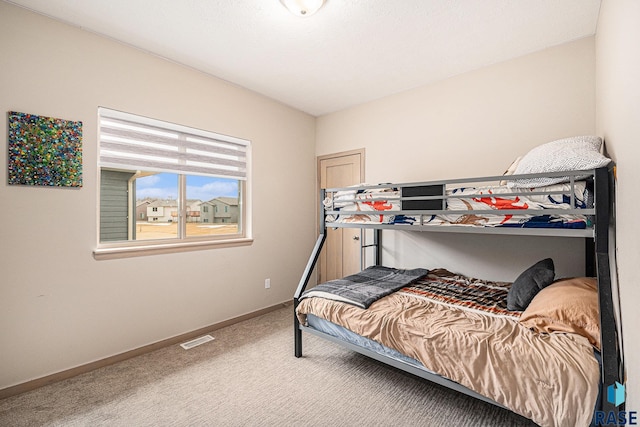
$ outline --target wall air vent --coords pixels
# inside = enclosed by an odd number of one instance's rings
[[[214,340],[213,336],[208,335],[203,336],[184,343],[183,343],[179,345],[186,350],[187,350],[205,343]]]

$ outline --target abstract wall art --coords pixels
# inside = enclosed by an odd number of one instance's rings
[[[76,187],[82,187],[82,122],[66,120],[18,112],[9,112],[8,169],[8,184],[13,185],[22,185]]]

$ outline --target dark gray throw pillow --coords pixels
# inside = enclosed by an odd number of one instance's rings
[[[551,257],[538,262],[523,272],[518,277],[513,283],[507,295],[507,306],[508,310],[517,311],[524,311],[537,293],[542,289],[552,283],[555,277],[554,263]]]

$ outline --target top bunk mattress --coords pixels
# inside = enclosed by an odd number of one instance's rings
[[[405,187],[373,187],[364,185],[328,193],[323,202],[324,208],[327,213],[325,220],[327,224],[388,224],[446,226],[545,228],[562,228],[585,229],[591,225],[590,215],[579,212],[593,207],[593,194],[585,180],[536,188],[515,189],[505,185],[483,186],[478,187],[468,186],[449,188],[443,185],[425,185]],[[427,196],[406,196],[408,189],[439,194]]]

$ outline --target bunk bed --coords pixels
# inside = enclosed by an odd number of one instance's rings
[[[619,338],[609,256],[609,232],[613,219],[614,165],[606,161],[604,166],[583,170],[561,170],[549,172],[492,176],[476,178],[324,189],[320,191],[320,233],[294,296],[294,355],[302,357],[302,332],[311,333],[409,373],[520,414],[542,425],[588,425],[595,411],[623,411],[624,405],[616,406],[606,400],[606,386],[624,382],[624,370]],[[527,304],[533,305],[540,290],[521,307],[507,307],[506,300],[513,285],[461,276],[442,269],[404,270],[382,266],[382,230],[390,230],[572,237],[585,239],[585,276],[578,285],[581,293],[594,294],[597,330],[536,329],[536,319],[520,322]],[[375,249],[372,266],[355,275],[307,288],[326,238],[327,228],[357,228],[373,230],[373,243],[361,245]],[[444,316],[447,311],[456,312],[463,322],[478,315],[482,324],[490,324],[482,337],[464,338],[466,325],[457,331],[454,320],[443,326],[459,343],[437,341],[443,332],[433,319]],[[554,369],[530,368],[552,372],[550,377],[531,378],[521,359],[527,351],[541,352]],[[495,300],[484,306],[464,297],[439,294],[431,286],[452,289],[488,289]],[[369,299],[333,291],[343,284],[379,284],[383,278],[390,278],[378,295]],[[524,341],[544,341],[533,350],[522,349],[522,340],[505,344],[505,335],[524,334]],[[473,345],[494,345],[486,336],[493,336],[504,347],[487,352]],[[403,319],[391,327],[387,308]],[[539,392],[541,401],[531,405],[526,395]],[[430,306],[417,308],[412,305],[418,299],[427,300]],[[468,363],[448,356],[456,353],[466,354]],[[513,386],[514,378],[503,379],[505,369],[521,382]],[[412,310],[429,322],[411,320]],[[496,358],[495,365],[487,366],[487,359]],[[467,365],[483,365],[477,372]],[[553,351],[546,347],[548,341],[554,341]],[[567,383],[552,386],[544,381]],[[558,404],[553,405],[553,399],[564,399]]]

